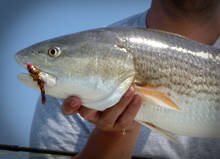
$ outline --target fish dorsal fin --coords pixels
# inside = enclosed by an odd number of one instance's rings
[[[154,131],[163,136],[167,139],[173,142],[178,145],[180,145],[183,149],[183,144],[175,138],[172,134],[173,133],[168,132],[168,131],[156,126],[156,125],[153,124],[149,122],[137,121],[138,122],[143,125]]]
[[[167,108],[175,110],[180,110],[180,108],[170,99],[163,93],[162,93],[159,91],[151,87],[147,86],[142,86],[144,87],[139,86],[135,86],[136,89],[138,94],[142,97],[142,100],[146,101],[150,100],[157,105]]]

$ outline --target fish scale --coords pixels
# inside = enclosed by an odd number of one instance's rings
[[[199,43],[179,35],[157,30],[134,28],[98,28],[100,29],[89,30],[48,40],[33,45],[17,53],[16,58],[17,62],[23,66],[28,63],[35,66],[49,78],[53,78],[53,85],[49,85],[45,81],[45,93],[58,98],[66,98],[73,95],[79,96],[86,107],[102,111],[116,104],[131,85],[135,84],[136,90],[143,100],[143,104],[138,113],[135,119],[144,125],[168,137],[169,139],[174,140],[169,134],[169,132],[176,134],[197,137],[220,137],[220,50],[205,44]],[[35,89],[39,89],[35,82],[29,76],[23,74],[18,77],[24,83]],[[48,50],[52,48],[59,48],[60,51],[57,57],[49,57]]]

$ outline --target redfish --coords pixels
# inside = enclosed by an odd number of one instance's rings
[[[73,95],[80,97],[84,106],[101,111],[113,106],[118,102],[131,85],[135,85],[136,91],[143,99],[143,103],[135,119],[142,124],[166,136],[171,140],[175,140],[169,133],[195,137],[205,137],[220,138],[220,50],[205,44],[199,43],[179,35],[157,30],[134,28],[101,28],[99,29],[89,30],[44,41],[29,47],[17,53],[16,58],[17,62],[25,67],[29,64],[33,65],[41,72],[46,94],[59,98],[66,98]],[[35,89],[39,89],[37,84],[29,74],[23,74],[18,77],[22,82]]]

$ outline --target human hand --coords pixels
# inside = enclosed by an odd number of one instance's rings
[[[140,96],[136,95],[135,94],[135,90],[133,86],[128,89],[128,90],[118,103],[112,107],[107,109],[106,110],[101,112],[93,109],[87,108],[81,105],[81,100],[77,97],[70,97],[66,99],[62,107],[62,108],[64,115],[72,115],[76,113],[78,113],[85,119],[96,125],[97,128],[103,131],[119,131],[126,130],[126,133],[127,132],[132,129],[137,127],[139,124],[134,121],[134,119],[141,105],[141,100]]]

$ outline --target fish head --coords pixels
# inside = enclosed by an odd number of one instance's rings
[[[133,82],[135,74],[132,56],[130,54],[126,54],[124,51],[112,44],[95,41],[94,38],[87,38],[86,36],[78,34],[69,35],[44,41],[33,45],[18,52],[15,57],[17,63],[26,68],[27,63],[33,65],[40,71],[43,76],[42,77],[45,83],[45,88],[46,94],[63,99],[69,96],[78,96],[82,101],[83,105],[93,109],[103,110],[116,104]],[[38,89],[37,82],[32,79],[29,74],[20,74],[18,78],[22,82],[33,88]]]
[[[70,61],[70,54],[71,56],[71,57],[76,56],[78,52],[71,45],[71,49],[67,42],[63,41],[63,38],[57,38],[55,39],[47,40],[33,45],[22,50],[18,52],[15,56],[16,62],[25,68],[27,64],[31,64],[37,67],[39,70],[47,72],[47,73],[55,76],[60,78],[65,77],[66,73],[70,74],[69,69],[74,69],[74,67],[71,68],[73,62],[79,61],[79,59],[77,60],[74,58],[71,58],[71,63],[67,63]],[[71,50],[71,54],[70,53]]]

